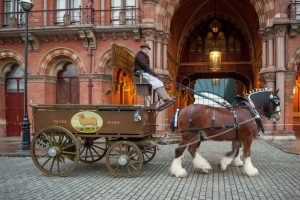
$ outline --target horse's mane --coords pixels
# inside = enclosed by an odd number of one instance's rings
[[[271,90],[263,89],[261,90],[252,91],[251,93],[250,93],[246,95],[246,98],[253,102],[256,108],[260,108],[265,106],[266,102],[267,104],[270,98],[270,96],[273,92]]]

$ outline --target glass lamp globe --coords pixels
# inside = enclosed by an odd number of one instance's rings
[[[29,12],[34,6],[32,2],[32,0],[19,0],[19,4],[21,7],[25,12]]]

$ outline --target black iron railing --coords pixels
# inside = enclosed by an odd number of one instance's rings
[[[140,14],[141,13],[140,8],[134,7],[127,7],[124,9],[96,10],[89,8],[64,9],[50,10],[34,10],[29,13],[29,27],[35,27],[58,26],[76,25],[85,24],[92,24],[96,26],[120,26],[125,25],[129,26],[136,25],[140,24],[141,21]],[[24,12],[7,12],[5,13],[0,13],[0,28],[22,28],[24,25]]]
[[[299,20],[300,22],[300,2],[298,3],[290,3],[288,7],[289,13],[288,11],[290,21],[294,21]]]

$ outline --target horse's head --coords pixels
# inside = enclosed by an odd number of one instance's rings
[[[267,105],[264,109],[264,115],[270,119],[271,119],[275,122],[279,120],[280,118],[280,110],[281,112],[280,103],[280,99],[278,95],[278,90],[277,88],[276,92],[272,92],[269,96],[269,100],[268,107]]]
[[[268,119],[272,119],[274,122],[279,120],[280,118],[280,110],[281,112],[280,105],[280,99],[277,94],[278,93],[278,89],[276,92],[269,90],[264,90],[260,91],[254,92],[248,95],[248,100],[254,104],[256,109],[262,114],[268,118]]]

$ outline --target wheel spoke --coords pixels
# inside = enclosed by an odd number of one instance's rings
[[[41,134],[48,140],[51,146],[53,146],[52,142],[48,136],[47,137],[46,133],[42,132]]]
[[[100,157],[101,156],[92,145],[91,149]]]
[[[91,150],[91,148],[89,148],[89,150],[92,160],[94,160],[93,154]]]
[[[49,162],[52,157],[49,157],[46,161],[42,166],[43,167]]]
[[[53,157],[52,159],[52,163],[51,164],[50,171],[51,173],[54,165],[54,163],[55,159]]]

